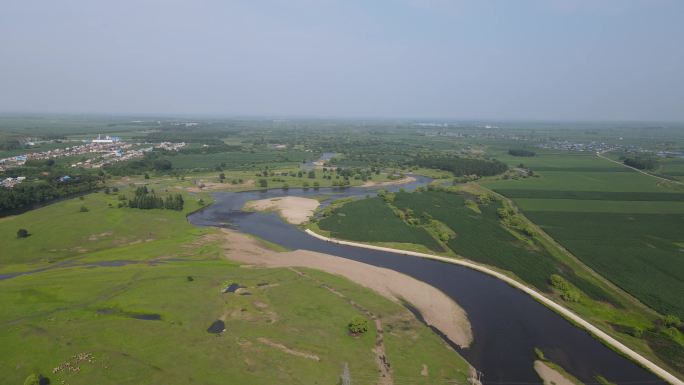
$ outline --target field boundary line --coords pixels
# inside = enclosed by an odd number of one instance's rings
[[[634,167],[625,164],[614,160],[604,156],[603,154],[609,151],[603,152],[596,152],[597,157],[598,157],[611,162],[633,170],[644,175],[659,179],[663,181],[669,182],[680,185],[684,185],[684,183],[676,180],[672,180],[652,174]]]
[[[658,376],[672,385],[684,385],[683,381],[625,345],[570,310],[550,299],[539,292],[525,285],[506,275],[479,264],[464,260],[445,257],[424,253],[371,245],[332,238],[318,234],[309,229],[305,229],[306,233],[320,240],[337,244],[405,255],[434,260],[466,267],[494,277],[526,293],[539,302],[581,327],[600,340]]]

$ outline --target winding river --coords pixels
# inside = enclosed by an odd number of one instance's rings
[[[474,340],[469,348],[463,349],[446,340],[455,349],[483,374],[482,380],[486,384],[519,384],[542,383],[533,368],[536,347],[542,349],[547,357],[587,384],[596,383],[595,375],[601,375],[618,384],[648,384],[665,383],[653,374],[616,353],[585,332],[522,292],[497,279],[461,266],[388,252],[372,250],[330,243],[311,237],[296,227],[285,223],[275,213],[257,213],[240,211],[246,201],[290,195],[305,196],[328,194],[333,198],[374,194],[374,190],[366,188],[350,188],[343,190],[320,189],[320,191],[296,189],[287,191],[271,190],[264,192],[215,193],[215,203],[189,216],[189,222],[199,226],[213,226],[234,228],[289,248],[311,250],[390,269],[406,274],[431,285],[444,292],[465,309],[472,325]],[[416,181],[405,185],[382,187],[387,190],[412,189],[430,182],[428,178],[416,177]]]

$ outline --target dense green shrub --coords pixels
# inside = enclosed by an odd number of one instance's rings
[[[631,157],[626,157],[623,161],[624,164],[628,166],[643,170],[651,170],[655,169],[658,165],[658,163],[656,159],[650,157],[635,156]]]
[[[490,176],[500,174],[506,171],[508,168],[504,163],[497,160],[490,160],[471,158],[464,158],[455,156],[449,157],[436,156],[434,157],[419,157],[415,158],[414,163],[420,167],[433,168],[452,172],[456,176],[476,175],[481,176]]]
[[[350,333],[355,335],[362,334],[368,331],[368,320],[360,315],[355,315],[349,322],[347,326]]]
[[[521,149],[509,149],[508,152],[509,155],[519,157],[532,157],[536,155],[536,153],[532,151]]]

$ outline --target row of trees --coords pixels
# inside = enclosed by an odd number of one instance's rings
[[[536,153],[532,151],[521,149],[509,149],[508,152],[509,155],[519,157],[532,157],[536,155]]]
[[[628,166],[643,170],[651,170],[655,169],[658,165],[658,163],[656,159],[649,157],[634,156],[632,157],[628,157],[624,158],[623,163]]]
[[[452,172],[456,177],[468,175],[489,176],[500,174],[506,171],[508,168],[503,162],[496,160],[492,160],[469,158],[464,158],[456,156],[446,157],[448,156],[436,156],[432,157],[418,157],[413,160],[417,166],[429,168],[434,168]]]
[[[58,179],[48,179],[21,183],[10,189],[4,188],[0,188],[0,216],[5,215],[12,211],[28,209],[36,205],[44,204],[59,198],[63,198],[91,191],[98,188],[99,179],[97,176],[87,175],[75,176],[68,180],[62,181]]]
[[[181,211],[184,205],[184,201],[181,194],[168,195],[164,198],[158,196],[154,190],[148,190],[146,186],[136,188],[135,197],[128,201],[128,207],[142,209],[165,209]]]
[[[149,171],[168,172],[173,169],[173,165],[170,160],[164,158],[157,152],[151,152],[146,154],[142,158],[134,159],[127,161],[114,163],[105,167],[110,174],[119,176],[130,175],[138,175],[143,174]]]

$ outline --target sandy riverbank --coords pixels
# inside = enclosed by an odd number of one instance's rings
[[[368,181],[361,185],[361,187],[378,187],[385,186],[398,185],[410,183],[416,181],[416,178],[412,176],[407,176],[405,177],[400,179],[381,182]]]
[[[534,363],[534,369],[543,381],[544,385],[578,385],[558,371],[549,366],[541,360],[536,360]]]
[[[190,187],[186,187],[185,190],[189,192],[197,193],[211,191],[217,191],[251,187],[255,186],[255,181],[250,179],[239,184],[234,184],[227,182],[222,183],[212,182],[207,182],[200,180],[197,185]]]
[[[276,211],[288,222],[294,224],[301,224],[307,221],[311,216],[320,203],[314,199],[292,196],[274,198],[251,201],[247,202],[242,210],[267,211]]]
[[[309,251],[299,250],[288,252],[275,252],[264,247],[256,240],[233,230],[222,229],[226,240],[226,255],[231,260],[270,267],[303,267],[315,269],[342,276],[356,283],[371,289],[395,302],[407,301],[420,312],[427,323],[438,329],[457,345],[464,347],[469,346],[473,338],[471,326],[464,310],[449,297],[434,287],[403,274],[390,270],[330,255]]]

